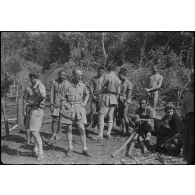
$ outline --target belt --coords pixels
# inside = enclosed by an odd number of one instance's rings
[[[83,102],[70,102],[72,101],[66,103],[77,104],[81,104]]]
[[[106,92],[106,94],[112,94],[117,95],[117,93],[115,92]]]

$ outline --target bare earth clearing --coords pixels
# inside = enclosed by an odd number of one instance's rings
[[[33,145],[27,145],[26,140],[25,133],[24,129],[18,129],[11,131],[8,139],[5,138],[5,131],[1,131],[1,160],[3,164],[140,164],[134,160],[124,157],[124,151],[117,155],[116,157],[112,158],[111,154],[117,149],[126,141],[128,137],[124,137],[120,135],[120,129],[113,130],[112,137],[109,141],[105,139],[102,141],[95,141],[90,138],[97,133],[97,129],[86,129],[88,150],[92,157],[86,157],[82,155],[82,147],[80,137],[76,128],[73,129],[73,141],[74,149],[73,156],[68,158],[66,157],[65,153],[67,149],[67,142],[65,134],[65,129],[62,127],[60,135],[60,140],[56,142],[53,146],[44,145],[45,158],[41,162],[37,162],[35,158],[32,153]],[[49,138],[51,133],[51,120],[49,108],[46,108],[43,123],[41,130],[41,135],[45,137],[45,138]],[[162,164],[163,163],[158,160],[154,158],[150,160],[141,161],[140,160],[141,164]],[[136,159],[142,159],[140,147],[136,147],[135,151]],[[13,110],[9,110],[8,113],[9,118],[13,118],[14,114]],[[4,127],[4,123],[1,124],[1,129],[5,129]],[[157,140],[154,136],[152,138],[154,143]],[[180,160],[180,164],[182,163]]]

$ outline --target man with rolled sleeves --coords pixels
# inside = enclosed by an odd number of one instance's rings
[[[50,96],[50,107],[52,119],[51,130],[52,128],[52,135],[50,139],[50,141],[53,141],[54,139],[58,140],[58,134],[61,126],[59,121],[60,103],[60,99],[63,86],[68,82],[66,79],[66,74],[64,70],[60,70],[58,74],[58,78],[53,81],[51,85]]]
[[[73,147],[72,144],[72,124],[76,124],[80,133],[80,135],[83,147],[83,152],[82,154],[86,156],[90,156],[87,150],[86,139],[85,129],[84,124],[87,124],[86,113],[85,107],[87,103],[89,96],[89,92],[87,89],[86,85],[81,81],[82,77],[82,71],[77,69],[74,69],[72,73],[72,81],[63,87],[63,90],[62,95],[63,99],[61,99],[60,121],[60,122],[66,125],[67,127],[67,133],[68,147],[67,156],[72,156]]]
[[[28,123],[31,134],[32,132],[32,136],[34,139],[35,146],[34,150],[36,157],[38,161],[42,160],[44,157],[42,141],[42,139],[40,135],[40,130],[44,113],[43,107],[44,108],[46,94],[46,90],[45,87],[39,79],[39,75],[35,73],[30,73],[29,76],[30,81],[32,85],[31,87],[32,91],[32,95],[28,103],[29,111],[29,119]]]
[[[127,117],[129,105],[131,101],[132,84],[127,78],[127,69],[125,68],[121,68],[118,74],[119,78],[120,79],[122,83],[121,84],[121,89],[119,97],[118,111],[119,125],[123,124],[122,125],[123,131],[124,134],[128,133],[129,126],[129,122],[128,115]]]
[[[104,122],[104,118],[108,113],[108,126],[107,137],[109,140],[113,124],[113,117],[116,105],[118,104],[117,98],[118,98],[120,91],[120,85],[121,83],[118,77],[116,76],[115,71],[115,67],[114,65],[110,65],[108,68],[108,72],[105,76],[102,86],[102,91],[100,96],[99,107],[98,119],[99,133],[97,137],[94,137],[94,139],[98,139],[102,140],[103,138]]]
[[[145,89],[148,94],[150,106],[151,105],[155,110],[158,103],[159,91],[162,85],[163,80],[163,76],[158,73],[157,66],[153,66],[152,69],[151,74],[148,78],[147,84],[147,88]]]

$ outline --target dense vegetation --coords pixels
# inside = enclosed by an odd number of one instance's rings
[[[140,92],[150,71],[152,65],[158,65],[160,72],[164,77],[164,81],[162,97],[170,101],[178,99],[178,95],[188,82],[190,74],[194,65],[194,34],[190,32],[3,32],[1,35],[1,75],[3,79],[7,71],[23,88],[26,84],[27,76],[30,71],[36,71],[40,72],[43,80],[48,88],[51,79],[52,80],[60,69],[65,68],[68,76],[73,67],[79,67],[84,70],[85,75],[84,77],[86,84],[94,73],[98,66],[102,65],[106,68],[113,62],[117,67],[126,66],[129,72],[129,78],[134,85],[134,95],[135,99]]]

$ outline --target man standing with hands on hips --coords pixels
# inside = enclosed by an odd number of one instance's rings
[[[82,77],[82,71],[75,68],[72,72],[72,80],[68,84],[63,87],[62,94],[61,104],[60,117],[60,122],[67,126],[67,133],[68,147],[67,156],[72,156],[73,147],[72,142],[72,124],[76,124],[78,129],[80,133],[80,136],[83,147],[83,152],[82,154],[86,156],[90,156],[87,149],[86,141],[86,137],[84,124],[86,124],[87,123],[85,106],[86,106],[89,96],[89,92],[87,89],[86,85],[81,81]]]

